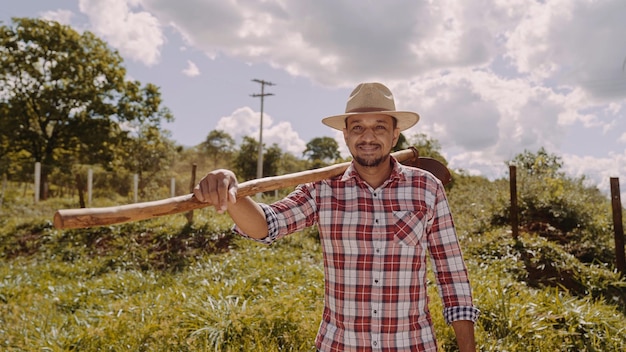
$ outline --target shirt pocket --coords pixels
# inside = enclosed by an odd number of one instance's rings
[[[417,211],[393,211],[394,221],[395,221],[394,230],[394,241],[395,241],[406,246],[410,246],[414,247],[419,245],[425,232],[425,226],[424,213]]]

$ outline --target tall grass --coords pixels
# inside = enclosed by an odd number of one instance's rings
[[[58,231],[51,226],[50,219],[54,209],[68,207],[62,201],[54,200],[37,205],[19,204],[0,213],[0,350],[7,351],[312,351],[323,308],[323,270],[320,246],[314,229],[295,234],[269,247],[238,238],[230,233],[230,219],[209,209],[196,210],[192,226],[180,215],[128,224],[82,230]],[[626,319],[623,300],[626,295],[626,283],[608,266],[583,264],[557,245],[528,232],[515,242],[505,228],[490,227],[488,204],[474,197],[472,205],[467,201],[471,196],[457,189],[451,193],[462,243],[469,268],[476,302],[482,313],[475,329],[480,351],[626,351]],[[430,272],[431,309],[441,351],[456,351],[453,330],[444,323],[434,279]],[[562,277],[577,283],[577,292],[563,284]]]

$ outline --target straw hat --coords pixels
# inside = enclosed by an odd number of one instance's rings
[[[390,90],[384,84],[373,82],[375,83],[361,83],[353,90],[347,102],[345,114],[337,115],[324,118],[322,121],[325,125],[338,130],[343,130],[345,127],[345,120],[348,116],[360,114],[384,114],[394,117],[397,121],[397,126],[401,131],[409,128],[416,124],[420,118],[417,113],[405,111],[396,111],[394,99]]]

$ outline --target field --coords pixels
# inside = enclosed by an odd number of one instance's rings
[[[56,230],[51,223],[53,210],[76,207],[76,200],[51,199],[35,205],[21,197],[8,194],[0,214],[0,349],[4,351],[312,351],[323,304],[323,273],[320,248],[315,228],[295,234],[269,247],[244,240],[230,233],[230,220],[208,208],[195,211],[192,225],[182,214],[134,223],[80,230]],[[494,205],[501,194],[496,183],[458,182],[449,194],[474,289],[475,303],[482,313],[476,328],[477,340],[480,351],[626,351],[626,282],[602,257],[590,262],[583,262],[573,255],[571,247],[524,228],[518,240],[514,240],[507,226],[493,225]],[[430,285],[431,306],[442,351],[456,351],[452,329],[444,324],[435,286]],[[605,233],[597,238],[596,247],[611,247]]]

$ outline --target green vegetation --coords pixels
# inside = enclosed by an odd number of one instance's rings
[[[315,228],[298,233],[267,247],[230,234],[230,220],[208,208],[196,211],[191,226],[182,214],[136,223],[80,230],[62,231],[53,228],[50,221],[53,210],[76,206],[54,198],[33,206],[11,193],[0,214],[0,349],[10,351],[120,350],[147,351],[312,351],[323,304],[323,271],[321,253]],[[563,217],[551,212],[523,212],[521,237],[516,241],[511,236],[509,227],[502,223],[508,187],[506,180],[491,181],[478,177],[456,174],[449,195],[472,279],[476,305],[483,311],[477,325],[477,340],[481,351],[623,351],[626,347],[626,282],[612,267],[611,227],[606,224],[611,215],[609,200],[576,180],[553,174],[555,182],[545,182],[545,176],[524,176],[521,194],[523,209],[539,209],[541,205],[567,208],[580,225],[561,227]],[[434,298],[431,305],[440,345],[444,351],[456,351],[453,332],[443,322],[440,299]],[[577,244],[593,238],[594,247],[582,252]],[[429,286],[430,294],[436,297],[436,286]]]
[[[210,131],[204,143],[190,149],[177,146],[160,124],[173,118],[162,104],[158,87],[126,79],[121,57],[90,32],[80,34],[66,26],[42,20],[14,19],[12,26],[0,26],[0,164],[0,351],[312,351],[323,304],[323,265],[316,229],[299,232],[268,248],[231,234],[231,220],[209,208],[196,211],[192,223],[182,214],[122,225],[63,231],[51,227],[54,210],[84,206],[87,169],[93,169],[93,207],[130,203],[132,174],[139,175],[139,197],[144,201],[170,197],[170,179],[175,178],[176,194],[187,193],[194,177],[189,171],[197,167],[198,177],[217,167],[230,167],[244,180],[256,177],[257,142],[249,137],[239,145],[224,131]],[[476,331],[480,351],[626,351],[626,280],[615,271],[610,201],[596,189],[585,186],[585,179],[572,179],[561,173],[561,159],[541,149],[536,153],[526,151],[509,162],[518,166],[520,238],[511,238],[508,182],[454,173],[448,193],[473,284],[475,302],[482,312]],[[340,159],[334,140],[317,137],[307,144],[306,161],[282,151],[275,145],[264,147],[264,175],[269,176],[319,167]],[[453,331],[445,325],[431,273],[431,309],[442,351],[456,351]],[[414,145],[421,154],[445,162],[438,143],[421,134],[409,141],[401,135],[398,149]],[[42,162],[42,201],[33,205],[32,164]]]
[[[133,160],[147,159],[146,156],[162,152],[160,147],[152,149],[149,143],[141,150],[134,150],[133,130],[141,128],[139,142],[147,139],[154,140],[160,135],[153,130],[159,130],[162,121],[170,121],[172,117],[168,109],[162,106],[159,88],[152,84],[143,85],[139,82],[127,80],[122,58],[103,41],[87,31],[81,34],[69,27],[56,22],[37,19],[15,18],[12,25],[0,25],[0,149],[0,174],[13,173],[26,177],[20,166],[29,161],[41,163],[41,194],[44,199],[48,197],[46,185],[50,176],[54,175],[56,180],[67,179],[73,166],[81,164],[98,164],[111,170],[116,161],[125,161],[123,150],[132,151]],[[151,166],[159,169],[161,159],[150,158]],[[142,171],[135,167],[132,172]]]

